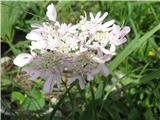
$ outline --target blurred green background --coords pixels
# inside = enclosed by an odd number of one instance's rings
[[[102,1],[53,1],[17,2],[1,1],[0,6],[1,4],[1,106],[2,120],[12,119],[15,120],[50,120],[126,120],[160,120],[160,2],[124,2]],[[66,90],[65,87],[60,90],[54,90],[52,95],[44,95],[41,90],[43,84],[43,80],[29,81],[21,76],[20,75],[20,70],[18,67],[14,66],[12,62],[16,55],[22,52],[29,52],[28,46],[30,45],[30,41],[26,40],[25,36],[31,29],[30,25],[34,23],[40,23],[48,20],[45,14],[47,5],[53,2],[57,9],[58,21],[69,23],[77,23],[80,19],[80,15],[84,15],[84,10],[88,13],[92,11],[95,15],[98,11],[108,12],[107,20],[115,19],[117,24],[123,27],[127,25],[131,27],[131,31],[127,37],[128,41],[126,44],[118,48],[117,55],[112,60],[112,61],[106,64],[110,70],[110,74],[107,78],[100,75],[96,76],[94,81],[86,86],[85,90],[80,90],[77,83]],[[51,112],[46,112],[49,108],[54,110]]]

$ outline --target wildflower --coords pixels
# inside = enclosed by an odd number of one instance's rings
[[[96,74],[101,73],[105,76],[109,75],[109,71],[105,64],[106,62],[111,60],[116,53],[116,47],[126,42],[126,36],[129,32],[131,28],[127,27],[121,28],[120,26],[116,25],[114,19],[107,22],[103,22],[106,17],[107,17],[108,13],[106,11],[102,16],[100,11],[94,17],[92,13],[89,13],[90,19],[88,20],[85,12],[85,16],[81,16],[81,20],[75,25],[63,23],[59,23],[57,20],[57,15],[56,10],[53,4],[50,4],[47,8],[46,16],[50,22],[45,22],[41,24],[31,24],[32,29],[30,33],[27,34],[26,38],[32,41],[30,46],[29,46],[31,54],[23,53],[17,56],[14,61],[14,64],[21,67],[26,76],[29,76],[28,80],[34,80],[40,77],[45,80],[43,91],[46,93],[50,93],[54,87],[61,87],[62,79],[65,78],[67,85],[72,84],[75,80],[79,80],[79,84],[81,89],[85,89],[86,80],[90,81],[93,80]],[[64,74],[67,72],[69,74]]]

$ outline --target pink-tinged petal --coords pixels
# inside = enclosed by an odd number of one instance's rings
[[[53,3],[49,5],[48,5],[46,14],[48,18],[50,21],[54,21],[55,23],[57,15],[55,7],[53,4]]]
[[[106,60],[102,59],[102,57],[103,56],[99,57],[96,56],[92,58],[95,62],[100,63],[105,63],[105,61]]]
[[[109,54],[110,55],[115,55],[115,53],[108,50],[102,47],[100,48],[103,53],[107,55]]]
[[[79,75],[68,78],[67,85],[69,85],[73,83],[77,78],[78,80],[78,76]]]
[[[54,86],[52,76],[49,76],[47,80],[45,82],[43,88],[44,93],[51,93],[51,92],[53,89],[53,84]]]
[[[126,26],[122,29],[122,32],[126,33],[126,34],[130,32],[130,27]]]
[[[53,77],[51,71],[49,70],[44,70],[46,69],[42,70],[41,71],[41,79],[42,77],[45,81],[46,80],[51,76]]]
[[[87,80],[90,81],[94,79],[94,75],[91,73],[87,73]]]
[[[118,46],[126,42],[128,40],[125,38],[120,38],[122,39],[118,39],[116,42],[117,47]]]
[[[85,79],[84,81],[83,76],[79,76],[79,84],[81,89],[84,89],[85,87]]]
[[[40,72],[36,71],[35,72],[31,72],[33,73],[29,76],[32,76],[27,79],[29,80],[36,80],[39,76],[40,78]]]
[[[115,53],[114,50],[112,51],[110,51],[106,49],[101,47],[102,48],[97,48],[97,56],[94,56],[93,59],[95,61],[102,64],[102,63],[106,63],[104,62],[111,60],[112,56],[116,54]],[[113,50],[114,49],[116,48],[113,48]],[[103,54],[104,52],[104,56]],[[112,47],[111,49],[112,50]]]
[[[106,55],[105,55],[100,58],[101,60],[106,62],[112,60],[110,59],[114,56],[112,54],[108,54]]]
[[[14,60],[13,63],[18,66],[21,67],[22,67],[27,64],[28,64],[32,61],[33,57],[33,56],[27,53],[21,53],[23,54],[19,54]]]
[[[45,93],[49,93],[52,92],[54,85],[57,85],[59,88],[59,86],[61,82],[61,78],[60,73],[56,71],[53,69],[52,68],[52,73],[50,69],[45,70],[47,71],[41,71],[41,78],[42,78],[47,81],[45,83],[43,89]]]
[[[27,73],[22,76],[31,76],[27,79],[30,80],[35,80],[39,77],[40,77],[41,74],[39,70],[34,68],[36,67],[34,66],[32,67],[26,67],[22,68],[22,72],[26,72]]]
[[[54,76],[54,79],[52,79],[56,81],[54,82],[58,85],[56,86],[60,86],[61,81],[61,77],[59,72],[56,72]]]
[[[101,68],[98,64],[97,68],[93,69],[91,72],[93,75],[98,74],[101,70]]]
[[[122,28],[118,25],[115,25],[114,23],[113,27],[113,31],[115,34],[119,34],[121,29]]]
[[[130,27],[127,26],[122,29],[120,38],[124,38],[123,37],[130,32]]]
[[[100,67],[101,65],[103,75],[106,76],[108,76],[109,72],[108,68],[104,65],[106,64],[101,64]]]
[[[97,49],[97,53],[98,57],[99,57],[103,56],[103,52],[101,50],[99,46]]]
[[[81,75],[75,75],[77,76],[70,77],[67,82],[67,86],[68,85],[72,84],[75,80],[79,80],[79,84],[81,89],[84,89],[85,85],[85,81]]]

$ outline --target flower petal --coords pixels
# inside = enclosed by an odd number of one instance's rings
[[[115,52],[116,50],[116,46],[113,44],[111,44],[110,50],[111,52]]]
[[[56,10],[53,4],[54,3],[50,4],[47,8],[47,10],[46,14],[48,18],[50,21],[54,21],[55,23],[57,15]]]
[[[13,63],[18,66],[21,67],[22,67],[27,64],[30,63],[33,58],[33,56],[27,53],[21,53],[23,54],[19,54],[14,60]]]
[[[130,32],[130,27],[127,26],[122,29],[120,38],[124,38],[123,37]]]
[[[97,21],[98,23],[103,21],[106,17],[108,14],[108,12],[105,12]]]
[[[109,27],[115,23],[115,20],[111,20],[109,21],[104,23],[103,26],[104,27],[106,28]]]
[[[91,21],[94,20],[94,17],[92,12],[90,12],[89,15],[91,19]]]
[[[83,76],[79,76],[79,84],[81,89],[84,89],[85,87],[85,79],[84,81]]]
[[[51,76],[48,78],[49,79],[45,81],[43,88],[44,93],[50,93],[53,89],[53,80]]]
[[[69,85],[73,83],[78,77],[79,76],[74,76],[69,78],[68,77],[67,85]]]
[[[40,70],[36,69],[36,67],[34,66],[30,67],[26,67],[22,68],[22,71],[27,73],[22,76],[31,76],[27,79],[30,80],[34,80],[38,78],[38,76],[39,78],[41,74]]]
[[[100,18],[101,14],[101,11],[100,11],[96,14],[95,18],[96,20]]]
[[[37,41],[43,40],[43,38],[40,32],[41,31],[36,30],[38,31],[35,30],[32,30],[31,32],[27,34],[26,39],[30,40]]]
[[[108,76],[109,72],[108,68],[104,65],[106,64],[101,64],[100,67],[101,65],[103,75],[106,76]]]
[[[87,80],[90,81],[94,79],[94,75],[91,73],[87,73]]]

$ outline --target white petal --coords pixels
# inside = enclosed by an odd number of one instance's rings
[[[27,64],[30,63],[33,57],[33,56],[27,53],[21,53],[23,54],[19,54],[14,60],[13,63],[18,66],[21,67],[22,67]]]
[[[108,50],[102,47],[100,47],[101,51],[106,54],[110,54],[111,52]]]
[[[35,24],[31,24],[31,27],[35,29],[43,27],[43,25],[42,24],[38,24],[34,23]]]
[[[95,57],[92,58],[95,62],[100,63],[105,63],[105,60],[100,59],[100,58],[95,56]]]
[[[26,39],[36,41],[43,40],[43,38],[40,32],[35,30],[33,31],[31,31],[31,32],[27,34]]]
[[[57,15],[56,10],[53,4],[54,3],[50,4],[47,8],[47,10],[46,14],[49,20],[52,21],[56,21],[56,19]]]
[[[115,52],[116,50],[116,46],[113,44],[111,44],[110,50],[111,52]]]
[[[47,45],[48,44],[44,41],[41,41],[37,42],[32,42],[30,48],[32,48],[32,50],[37,49],[45,49]]]
[[[89,15],[91,19],[91,21],[94,20],[93,12],[92,14],[90,11]]]
[[[105,22],[103,25],[105,28],[109,27],[114,24],[115,20],[110,20],[112,21]]]
[[[99,18],[97,22],[101,22],[105,19],[108,14],[108,12],[105,12],[102,17]]]
[[[101,15],[101,12],[98,12],[95,17],[95,19],[99,19]]]

